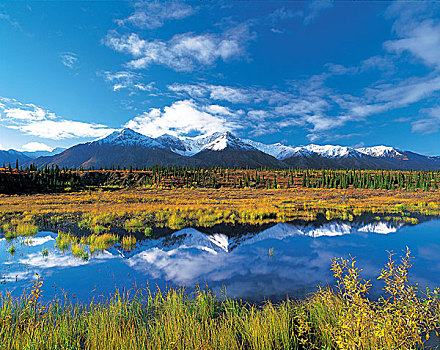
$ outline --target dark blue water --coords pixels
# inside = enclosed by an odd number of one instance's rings
[[[363,277],[375,279],[387,260],[387,251],[393,251],[401,255],[406,246],[410,248],[414,257],[414,266],[411,272],[411,281],[419,284],[422,288],[440,286],[440,220],[432,220],[415,225],[407,225],[375,221],[354,223],[338,221],[322,223],[296,224],[281,223],[254,233],[235,235],[233,231],[226,234],[210,234],[190,228],[175,232],[172,236],[138,242],[132,251],[126,251],[118,244],[104,251],[93,255],[86,261],[73,256],[69,251],[63,252],[54,246],[57,234],[50,232],[40,232],[29,241],[19,238],[9,242],[2,238],[0,242],[0,269],[1,277],[0,292],[8,291],[17,296],[29,287],[37,272],[42,278],[44,299],[49,300],[56,296],[61,297],[63,293],[78,300],[87,302],[94,298],[108,297],[117,288],[131,289],[135,285],[145,287],[149,285],[150,289],[183,286],[190,292],[197,283],[203,286],[207,285],[217,293],[225,291],[228,297],[237,297],[256,302],[266,299],[279,300],[289,297],[304,297],[319,285],[332,284],[334,280],[330,268],[332,258],[354,256],[363,270]],[[374,281],[372,297],[377,296],[382,286]],[[17,249],[13,256],[7,250],[13,243]],[[42,249],[48,249],[48,256],[43,256]]]

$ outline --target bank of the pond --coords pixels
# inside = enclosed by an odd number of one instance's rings
[[[32,233],[38,228],[43,229],[70,231],[80,234],[99,234],[109,232],[116,234],[137,233],[149,236],[152,227],[162,227],[172,229],[180,229],[186,227],[211,227],[218,224],[243,224],[260,225],[268,223],[302,220],[313,221],[320,215],[324,215],[328,220],[336,218],[351,220],[365,213],[381,215],[399,215],[404,220],[411,220],[414,214],[433,215],[440,216],[440,191],[367,190],[361,189],[308,189],[300,188],[271,190],[267,189],[170,189],[151,188],[110,192],[103,191],[42,195],[12,196],[0,195],[0,214],[1,228],[4,233],[11,236]]]
[[[335,349],[410,349],[422,346],[430,337],[435,337],[440,324],[440,311],[437,291],[426,293],[422,297],[406,278],[411,265],[408,252],[397,265],[390,259],[379,276],[385,281],[388,294],[377,301],[370,301],[366,295],[371,285],[359,278],[357,267],[349,260],[333,260],[332,270],[339,283],[338,290],[322,289],[304,300],[296,301],[289,299],[276,304],[267,301],[263,305],[257,306],[232,299],[217,297],[209,291],[198,290],[190,296],[181,289],[154,293],[140,289],[124,293],[117,293],[110,299],[103,303],[74,304],[68,299],[42,303],[40,299],[45,287],[43,281],[36,279],[29,294],[16,299],[4,294],[0,302],[0,347],[10,349]]]

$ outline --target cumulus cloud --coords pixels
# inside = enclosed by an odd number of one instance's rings
[[[141,82],[142,74],[130,71],[121,71],[115,72],[105,71],[103,72],[98,72],[98,75],[104,77],[104,80],[112,84],[113,91],[119,91],[125,89],[129,90],[133,93],[137,91],[152,91],[157,89],[154,86],[155,82],[152,82],[145,84]]]
[[[159,40],[149,41],[140,38],[138,34],[134,33],[119,35],[116,31],[109,32],[104,41],[105,45],[117,51],[131,55],[134,59],[126,63],[128,67],[135,69],[145,68],[153,64],[163,65],[177,71],[192,71],[198,66],[209,66],[214,65],[216,61],[220,60],[225,62],[243,57],[246,53],[245,48],[247,43],[252,37],[248,24],[242,24],[228,30],[221,34],[201,34],[187,33],[175,35],[168,41],[163,41]]]
[[[22,103],[14,99],[0,97],[0,125],[12,129],[18,130],[28,135],[38,136],[42,138],[58,140],[68,138],[102,137],[115,130],[105,125],[99,124],[67,120],[55,115],[54,113],[46,110],[33,104],[28,104]]]
[[[125,19],[121,19],[116,21],[121,27],[128,24],[145,29],[155,29],[161,27],[166,20],[177,20],[185,18],[191,15],[196,11],[187,3],[175,1],[143,1],[135,4],[135,12]]]
[[[244,125],[240,122],[240,118],[244,113],[241,111],[235,111],[223,106],[215,105],[200,105],[191,99],[174,102],[171,106],[167,106],[162,109],[154,108],[129,121],[125,126],[149,136],[156,137],[166,133],[175,136],[179,136],[196,133],[202,135],[217,132],[232,131],[240,129]]]
[[[22,150],[25,151],[33,152],[36,151],[51,151],[55,148],[53,147],[51,147],[46,144],[38,142],[30,142],[28,143],[27,143],[22,146]]]
[[[78,62],[78,57],[75,53],[69,52],[63,52],[65,53],[60,53],[59,56],[63,65],[71,69],[75,68]]]

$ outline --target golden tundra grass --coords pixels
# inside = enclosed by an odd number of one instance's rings
[[[414,191],[346,189],[311,189],[303,188],[281,189],[164,189],[148,188],[110,192],[102,191],[58,194],[15,196],[0,195],[0,218],[3,231],[16,233],[21,225],[13,225],[13,219],[27,225],[49,226],[68,231],[73,224],[80,229],[86,229],[97,235],[109,232],[112,227],[119,227],[131,232],[143,231],[147,234],[151,226],[162,226],[177,229],[187,226],[210,226],[220,223],[237,223],[260,224],[266,222],[277,222],[296,219],[313,220],[319,212],[323,214],[329,219],[336,218],[352,220],[354,216],[367,212],[382,214],[397,214],[407,215],[413,213],[440,215],[440,191]],[[24,232],[33,229],[23,227]]]
[[[210,292],[199,289],[190,296],[181,289],[152,294],[147,289],[124,294],[117,293],[106,302],[85,304],[73,304],[68,300],[55,300],[46,304],[41,303],[42,281],[38,278],[34,283],[29,296],[25,295],[15,300],[9,295],[3,295],[0,300],[0,348],[9,349],[345,349],[409,349],[422,348],[429,335],[436,336],[440,323],[440,310],[437,290],[418,295],[417,288],[409,283],[407,277],[412,262],[408,250],[399,263],[391,257],[379,276],[385,283],[384,296],[375,301],[369,300],[367,296],[371,283],[361,279],[354,260],[334,259],[331,268],[337,280],[337,289],[321,289],[305,300],[295,301],[288,299],[276,305],[268,301],[258,307],[228,298],[218,298]]]

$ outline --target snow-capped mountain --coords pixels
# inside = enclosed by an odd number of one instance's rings
[[[396,149],[392,147],[381,145],[379,146],[368,147],[360,148],[356,148],[356,151],[373,157],[388,157],[392,158],[401,157],[404,155],[401,153]]]
[[[440,169],[440,157],[430,157],[407,151],[403,151],[387,146],[380,146],[356,148],[336,145],[319,145],[313,144],[295,147],[279,143],[271,144],[266,144],[247,139],[241,139],[229,132],[222,133],[218,132],[206,136],[190,137],[181,138],[165,134],[154,139],[127,128],[112,133],[105,137],[89,143],[76,145],[58,154],[32,159],[25,154],[8,151],[0,151],[0,161],[10,159],[15,165],[15,158],[23,165],[34,163],[41,166],[54,164],[70,167],[94,167],[129,166],[180,165],[205,167],[216,166],[227,167],[256,168],[263,167],[278,168],[297,167],[301,168],[376,169],[398,169],[433,170]]]
[[[182,156],[172,151],[156,140],[136,132],[130,129],[123,129],[123,130],[112,133],[106,137],[87,143],[76,145],[57,155],[49,157],[40,157],[28,163],[33,163],[40,166],[56,164],[61,167],[76,168],[104,168],[109,169],[112,167],[151,167],[156,165],[163,166],[175,165],[180,166],[201,166],[197,160],[187,157]]]
[[[362,156],[359,151],[349,147],[329,145],[317,145],[313,144],[309,145],[296,147],[288,146],[278,143],[268,145],[250,140],[243,140],[247,143],[253,146],[261,151],[271,155],[280,160],[283,160],[295,156],[311,156],[314,154],[328,158],[337,158],[353,156],[354,157]]]
[[[154,139],[134,131],[128,128],[126,128],[120,131],[116,131],[105,137],[92,142],[91,144],[105,145],[106,144],[116,146],[137,146],[147,148],[157,147],[158,148],[165,148],[161,143]]]
[[[344,146],[332,145],[318,145],[312,144],[302,147],[298,147],[298,151],[301,149],[308,151],[312,154],[314,153],[327,158],[332,158],[353,157],[359,157],[361,156],[359,152],[352,148]]]
[[[196,153],[193,157],[203,164],[207,164],[209,166],[213,166],[233,168],[258,168],[262,167],[281,168],[285,168],[286,165],[272,156],[258,150],[240,139],[229,132],[221,134],[216,134],[212,141],[204,145],[200,152]]]

